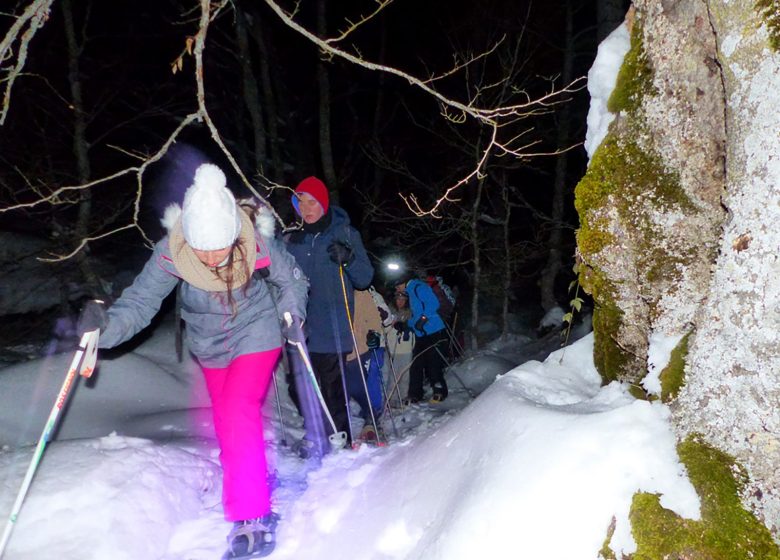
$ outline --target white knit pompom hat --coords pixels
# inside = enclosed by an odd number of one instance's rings
[[[226,176],[220,168],[213,164],[206,163],[200,165],[195,172],[194,181],[185,194],[181,216],[183,235],[188,245],[193,249],[206,251],[223,249],[231,246],[239,234],[241,227],[239,212],[234,196],[226,186]]]

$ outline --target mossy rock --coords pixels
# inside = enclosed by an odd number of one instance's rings
[[[669,362],[659,375],[661,386],[661,401],[668,403],[676,398],[685,381],[684,370],[688,352],[688,344],[691,333],[687,333],[680,341],[671,353]]]
[[[598,303],[594,308],[593,319],[594,345],[594,363],[602,378],[602,384],[606,385],[612,381],[620,379],[622,374],[629,368],[633,360],[633,356],[623,350],[616,342],[615,338],[620,330],[624,315],[622,311],[612,302]]]
[[[739,496],[745,485],[746,475],[732,457],[711,446],[698,437],[693,436],[678,445],[678,453],[701,500],[701,521],[685,519],[661,506],[658,495],[638,492],[634,497],[630,513],[633,534],[637,545],[637,551],[628,558],[632,560],[780,560],[780,550],[774,542],[768,529],[751,513],[742,506]]]
[[[640,106],[642,97],[647,94],[657,94],[653,84],[653,72],[644,49],[642,38],[642,25],[636,20],[631,31],[630,48],[625,57],[618,74],[615,87],[607,103],[608,110],[612,113],[618,113],[622,111],[634,111]]]
[[[757,0],[755,7],[763,21],[767,25],[769,33],[769,43],[773,51],[777,52],[780,48],[780,0]]]

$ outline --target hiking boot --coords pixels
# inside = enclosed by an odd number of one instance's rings
[[[429,401],[430,404],[438,404],[442,402],[446,399],[446,395],[439,393],[434,393]]]
[[[264,516],[256,518],[234,522],[234,526],[227,538],[229,547],[221,560],[245,560],[259,558],[267,556],[274,550],[276,542],[275,534],[277,525],[280,518],[278,514],[272,512]]]

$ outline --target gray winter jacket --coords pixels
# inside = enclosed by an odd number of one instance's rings
[[[234,316],[223,293],[209,292],[182,281],[181,293],[182,317],[186,322],[189,347],[202,366],[210,368],[224,368],[240,355],[270,350],[282,346],[282,340],[279,317],[287,311],[304,319],[307,301],[308,281],[293,258],[279,240],[262,237],[256,232],[258,248],[258,268],[267,265],[268,276],[264,279],[259,270],[254,273],[245,294],[244,287],[233,290],[233,296],[237,310]],[[172,260],[167,236],[156,244],[153,254],[133,283],[108,310],[108,324],[99,341],[100,348],[111,348],[127,340],[148,325],[159,309],[164,298],[178,285],[180,278]],[[276,297],[276,306],[270,290],[272,286]]]

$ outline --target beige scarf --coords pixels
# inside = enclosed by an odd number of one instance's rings
[[[180,217],[169,233],[169,246],[174,264],[176,268],[186,282],[200,289],[211,292],[225,292],[227,288],[226,282],[217,274],[216,270],[202,263],[195,254],[184,238]],[[232,265],[233,281],[232,289],[236,289],[244,285],[254,271],[257,254],[257,248],[254,228],[250,219],[242,209],[240,215],[242,228],[239,234],[240,244],[244,248],[247,267],[244,264],[241,253],[238,247],[234,248]],[[221,271],[223,276],[227,276],[225,271]]]

